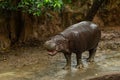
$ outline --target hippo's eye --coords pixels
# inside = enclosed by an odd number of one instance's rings
[[[53,37],[49,37],[49,40],[53,39]]]
[[[56,44],[59,45],[63,43],[61,41],[57,41]]]

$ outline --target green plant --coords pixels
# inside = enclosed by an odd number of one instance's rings
[[[25,12],[32,13],[34,15],[38,15],[38,16],[43,12],[49,10],[57,10],[57,11],[61,9],[63,4],[62,0],[20,0],[22,1],[18,4],[18,8],[19,8],[23,9],[21,10]]]
[[[0,3],[0,9],[11,10],[18,10],[18,9],[24,12],[30,13],[31,14],[39,16],[42,12],[46,12],[50,10],[58,11],[62,8],[63,4],[63,1],[61,0],[20,0],[20,2],[18,1],[19,2],[15,4],[17,5],[12,4],[13,2],[13,0],[1,0]]]

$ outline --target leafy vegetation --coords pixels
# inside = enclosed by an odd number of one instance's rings
[[[61,9],[63,4],[62,0],[22,0],[18,5],[19,8],[23,8],[21,9],[25,12],[33,13],[33,15],[39,15],[43,12],[49,10],[57,10],[57,11]]]
[[[1,0],[0,3],[0,9],[12,10],[14,8],[16,8],[11,5],[11,0]]]
[[[61,0],[22,0],[15,5],[11,4],[14,2],[11,0],[3,0],[1,1],[0,2],[0,7],[1,9],[14,10],[18,10],[19,9],[23,11],[23,12],[27,12],[34,15],[38,15],[38,16],[43,12],[50,10],[59,11],[62,7],[63,5],[63,1]]]

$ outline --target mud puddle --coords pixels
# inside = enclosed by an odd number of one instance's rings
[[[102,51],[98,51],[96,56],[95,58],[95,62],[90,64],[91,63],[87,63],[85,58],[87,57],[87,51],[85,56],[84,54],[83,56],[83,60],[84,66],[85,68],[81,70],[75,68],[76,62],[74,53],[72,56],[72,63],[71,70],[63,70],[62,68],[65,64],[66,63],[63,55],[62,54],[58,54],[58,55],[52,57],[48,55],[46,51],[42,51],[35,49],[31,49],[35,51],[31,52],[30,50],[31,54],[29,54],[29,48],[28,50],[26,49],[23,53],[27,54],[25,55],[20,54],[22,55],[12,57],[12,58],[13,59],[9,58],[9,60],[4,61],[3,60],[4,64],[6,63],[6,65],[5,65],[0,65],[5,67],[4,68],[0,67],[0,80],[75,80],[84,80],[91,77],[95,77],[111,73],[120,73],[120,55],[119,51],[110,51],[109,54],[102,53],[104,52]],[[16,59],[15,61],[11,61],[11,60],[13,60]],[[9,63],[11,62],[9,61],[13,62],[14,63]],[[1,62],[0,63],[3,64],[1,60]],[[18,59],[21,58],[20,60]],[[33,60],[28,60],[31,59]],[[36,58],[38,59],[35,59]],[[23,66],[20,66],[21,65]]]

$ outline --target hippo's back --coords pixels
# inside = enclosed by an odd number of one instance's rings
[[[62,34],[66,34],[71,32],[80,31],[78,32],[83,32],[88,30],[89,31],[91,29],[96,29],[98,26],[92,22],[88,21],[83,21],[81,22],[80,22],[69,27],[62,32]]]
[[[97,25],[92,22],[88,21],[82,21],[82,22],[75,24],[69,27],[60,34],[63,34],[67,39],[68,37],[69,42],[70,40],[69,48],[70,46],[70,50],[74,51],[73,52],[77,51],[82,52],[86,50],[92,49],[93,47],[97,46],[98,43],[100,39],[101,33]]]

